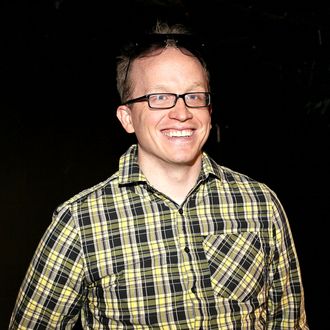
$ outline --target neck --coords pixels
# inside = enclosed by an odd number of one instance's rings
[[[139,159],[139,166],[151,185],[159,191],[166,195],[180,205],[183,203],[188,194],[195,185],[201,170],[201,163],[202,157],[200,156],[192,165],[182,164],[158,163],[156,165],[148,160]]]

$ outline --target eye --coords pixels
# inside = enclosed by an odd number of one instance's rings
[[[171,99],[171,95],[170,94],[166,94],[162,93],[163,94],[154,94],[150,95],[150,101],[153,103],[162,103],[167,102]]]
[[[155,96],[158,101],[164,101],[168,99],[168,95],[164,94],[159,94],[155,95]]]
[[[191,101],[198,101],[203,100],[205,99],[205,95],[202,93],[194,93],[190,94],[187,94],[186,97],[188,99]]]

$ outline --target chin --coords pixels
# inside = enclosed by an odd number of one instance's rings
[[[196,155],[194,158],[193,156],[187,157],[182,157],[182,155],[178,155],[177,157],[172,157],[170,158],[170,162],[173,164],[179,165],[183,165],[190,166],[194,165],[199,158],[200,155]]]

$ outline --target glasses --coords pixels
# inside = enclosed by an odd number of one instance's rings
[[[127,101],[123,103],[127,105],[133,103],[147,101],[149,108],[154,109],[168,109],[173,108],[176,104],[178,99],[181,98],[183,99],[186,106],[190,108],[204,108],[210,106],[211,102],[211,96],[210,92],[191,92],[182,94],[168,93],[155,93],[149,94],[136,98]]]

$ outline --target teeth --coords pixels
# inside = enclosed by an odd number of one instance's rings
[[[188,137],[192,135],[194,133],[190,130],[181,130],[179,131],[170,131],[163,133],[167,136],[172,137]]]

